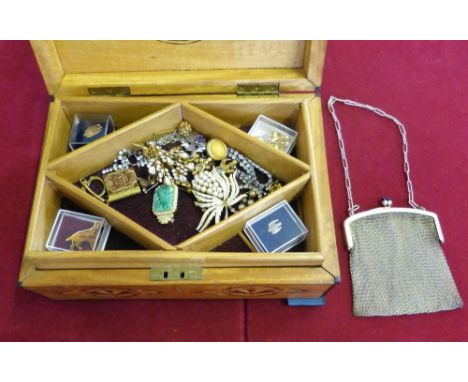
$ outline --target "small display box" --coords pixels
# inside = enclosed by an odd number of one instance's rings
[[[285,252],[292,248],[304,240],[308,233],[307,229],[290,205],[285,200],[260,214],[247,222],[244,231],[247,236],[254,246],[259,252],[267,252],[271,253],[280,252]]]
[[[108,222],[103,218],[96,216],[60,209],[58,212],[50,233],[49,238],[46,244],[46,248],[50,251],[100,251],[104,250],[109,234],[111,228]]]
[[[115,130],[114,122],[110,114],[94,114],[76,113],[73,118],[69,141],[69,146],[72,151],[107,135]]]
[[[294,130],[278,122],[263,115],[259,115],[249,131],[249,134],[283,152],[290,153],[294,147],[297,139],[297,132]]]

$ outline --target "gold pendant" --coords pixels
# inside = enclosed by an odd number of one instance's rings
[[[182,121],[181,121],[177,129],[177,132],[182,136],[187,138],[188,137],[189,137],[192,131],[192,128],[190,123],[184,120]]]
[[[166,224],[170,223],[174,221],[174,215],[177,209],[178,201],[178,188],[176,185],[163,183],[157,187],[154,193],[153,199],[152,210],[158,221],[162,224]]]

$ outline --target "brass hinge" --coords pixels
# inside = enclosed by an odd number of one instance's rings
[[[150,281],[180,281],[199,280],[203,279],[203,267],[155,267],[150,269]]]
[[[88,91],[89,95],[98,96],[130,96],[131,94],[130,87],[98,87],[94,88],[88,88]]]
[[[279,83],[258,83],[250,84],[244,83],[246,84],[237,84],[237,96],[279,96]]]

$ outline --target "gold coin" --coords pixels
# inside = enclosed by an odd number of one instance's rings
[[[227,155],[228,150],[227,146],[224,142],[219,139],[213,138],[208,141],[207,146],[207,151],[209,156],[214,160],[220,160],[224,159]]]

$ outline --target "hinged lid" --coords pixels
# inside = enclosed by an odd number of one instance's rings
[[[279,83],[246,83],[242,84],[238,84],[237,89],[237,96],[266,96],[279,95]]]
[[[314,92],[321,82],[326,46],[326,41],[210,41],[187,40],[181,41],[155,40],[153,41],[32,41],[31,43],[50,95],[160,95],[183,94],[232,94],[245,95],[245,85],[251,85],[247,91],[250,95],[256,92],[252,88],[257,87],[259,95],[266,90],[265,85],[272,85],[268,94],[274,94],[273,86],[277,87],[279,93]]]

